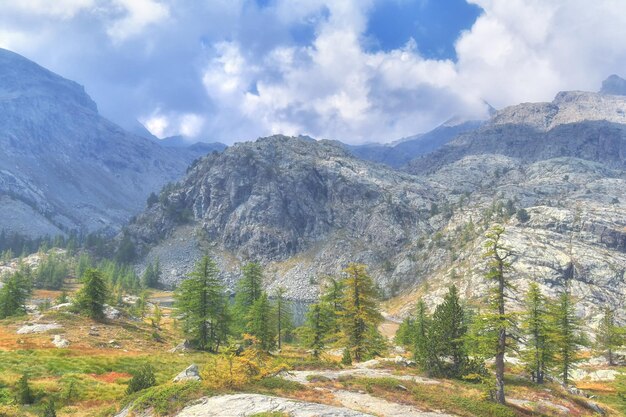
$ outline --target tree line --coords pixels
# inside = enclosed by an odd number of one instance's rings
[[[401,324],[396,336],[396,341],[412,350],[415,360],[422,369],[432,376],[485,380],[488,373],[485,364],[488,359],[494,359],[495,381],[489,382],[491,398],[500,403],[505,403],[505,354],[517,353],[532,381],[542,385],[548,377],[560,380],[563,385],[569,384],[573,367],[581,358],[581,349],[591,345],[583,328],[583,324],[575,310],[575,301],[569,290],[568,282],[556,298],[550,298],[544,295],[536,283],[531,283],[523,297],[523,311],[512,311],[509,300],[517,291],[511,284],[512,266],[510,262],[511,251],[501,242],[505,229],[497,224],[488,231],[483,256],[487,261],[487,271],[484,278],[491,284],[487,305],[481,310],[476,311],[463,304],[456,286],[451,286],[442,303],[436,306],[432,315],[428,313],[424,301],[418,301],[415,313]],[[614,351],[626,343],[626,330],[617,325],[613,310],[606,306],[602,312],[602,320],[596,332],[595,349],[605,355],[609,364],[614,365]]]

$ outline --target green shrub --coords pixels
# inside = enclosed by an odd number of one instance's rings
[[[144,365],[132,378],[129,383],[126,393],[131,394],[151,387],[156,385],[156,380],[152,366],[148,365]]]
[[[16,402],[23,405],[32,404],[34,403],[34,397],[28,381],[28,377],[25,373],[20,379],[17,384],[16,389]]]

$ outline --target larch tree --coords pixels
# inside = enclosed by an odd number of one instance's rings
[[[182,315],[185,332],[190,335],[191,339],[200,350],[206,350],[216,353],[227,338],[230,318],[228,312],[228,299],[224,289],[218,277],[219,272],[215,263],[210,257],[204,256],[196,265],[189,277],[180,284],[175,295],[176,301],[175,305]]]
[[[286,289],[282,287],[276,289],[274,296],[274,310],[276,315],[277,335],[277,346],[278,350],[281,350],[283,341],[288,338],[289,335],[293,328],[291,304],[285,297]]]
[[[102,320],[104,317],[104,311],[105,305],[109,292],[106,280],[102,272],[96,269],[91,268],[86,270],[83,277],[82,276],[83,285],[79,292],[77,297],[79,309],[84,312],[90,317],[95,320]]]
[[[569,291],[565,290],[558,298],[557,303],[551,306],[550,313],[552,330],[551,335],[551,340],[555,350],[555,362],[557,370],[561,376],[562,385],[568,385],[570,378],[570,373],[574,366],[580,359],[579,352],[581,348],[586,342],[581,331],[581,321],[576,314],[573,300]]]
[[[606,306],[603,310],[603,314],[596,333],[596,349],[605,356],[610,367],[615,365],[614,355],[615,351],[625,344],[624,330],[616,324],[614,310]]]
[[[511,315],[506,313],[506,292],[511,287],[508,276],[512,268],[508,259],[511,255],[511,251],[503,245],[502,239],[505,229],[499,225],[494,225],[486,234],[485,251],[482,258],[487,259],[488,271],[484,277],[495,284],[491,291],[490,304],[490,313],[489,318],[492,322],[490,327],[496,331],[497,337],[494,354],[495,358],[496,383],[495,390],[495,400],[501,404],[505,404],[505,384],[504,377],[505,367],[504,360],[507,347],[507,333],[512,326]]]
[[[262,292],[263,274],[262,267],[257,263],[247,263],[242,270],[243,274],[237,284],[235,297],[234,310],[234,315],[238,325],[239,331],[243,331],[247,320],[249,311],[252,306],[261,296]]]
[[[382,322],[382,316],[378,308],[378,297],[377,290],[372,279],[367,273],[365,265],[352,263],[344,270],[346,277],[343,283],[343,289],[341,319],[341,325],[346,344],[346,348],[352,351],[354,360],[361,361],[375,348],[379,341],[377,326]]]
[[[464,309],[460,303],[457,287],[454,285],[449,288],[449,291],[444,298],[444,301],[436,307],[432,320],[432,333],[430,342],[435,350],[436,366],[440,374],[453,377],[461,377],[468,359],[465,347],[465,338],[467,331],[467,327]]]
[[[301,336],[306,347],[311,350],[313,357],[318,358],[323,351],[327,344],[329,333],[332,329],[333,325],[331,318],[334,313],[331,306],[322,301],[321,302],[310,305],[306,315],[306,319],[305,324],[301,330]]]
[[[543,383],[547,371],[552,363],[554,354],[550,336],[551,331],[547,300],[536,283],[531,283],[525,297],[524,304],[525,308],[522,316],[521,325],[522,334],[525,340],[525,348],[521,355],[527,368],[531,375],[531,379],[539,384]]]
[[[21,271],[17,271],[5,277],[4,284],[0,290],[0,319],[16,315],[26,314],[26,309],[25,304],[32,291],[32,282],[27,275],[27,274]]]
[[[247,324],[246,328],[249,334],[253,336],[257,339],[260,349],[266,352],[268,352],[274,348],[276,343],[276,334],[275,315],[271,304],[268,297],[267,293],[262,292],[259,298],[254,302],[249,310],[247,320]]]

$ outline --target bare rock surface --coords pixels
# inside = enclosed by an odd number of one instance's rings
[[[26,334],[41,333],[46,332],[51,330],[55,330],[62,329],[62,326],[56,323],[30,323],[23,326],[17,330],[17,334]]]
[[[243,417],[265,412],[281,412],[293,417],[373,417],[373,415],[345,408],[288,399],[257,394],[234,394],[212,397],[203,399],[198,404],[192,405],[182,410],[176,417]]]
[[[422,411],[413,406],[395,403],[368,394],[342,390],[333,391],[334,398],[344,406],[352,409],[361,411],[384,417],[453,417],[453,415],[439,412],[430,412]]]

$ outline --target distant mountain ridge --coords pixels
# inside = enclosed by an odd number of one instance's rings
[[[0,229],[30,236],[55,235],[75,231],[117,231],[129,218],[143,207],[148,194],[161,188],[165,183],[177,179],[185,170],[191,158],[169,151],[147,139],[127,132],[98,114],[97,106],[80,85],[57,75],[15,53],[0,49],[0,205],[3,215],[0,221]]]

